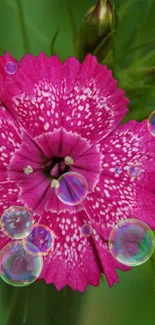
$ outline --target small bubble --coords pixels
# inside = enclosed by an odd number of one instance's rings
[[[86,224],[84,224],[81,228],[80,230],[83,237],[90,237],[92,234],[93,230],[91,226],[92,225]]]
[[[60,187],[56,188],[56,194],[57,196],[60,200],[61,201],[67,205],[73,206],[76,205],[80,204],[85,198],[87,196],[88,190],[88,185],[86,180],[81,174],[74,172],[67,172],[60,176],[58,180],[59,184],[59,186]]]
[[[120,175],[122,172],[122,168],[120,167],[116,167],[115,170],[116,173]]]
[[[127,219],[118,223],[112,230],[109,237],[109,249],[114,258],[120,262],[125,265],[132,266],[136,266],[145,263],[151,256],[154,250],[155,241],[153,232],[148,225],[141,221],[136,219]]]
[[[11,75],[16,73],[17,69],[17,64],[13,62],[9,61],[11,62],[7,62],[5,68],[6,72]]]
[[[5,246],[3,248],[0,253],[0,274],[2,279],[7,283],[13,286],[21,287],[24,286],[28,285],[32,283],[40,276],[43,266],[43,260],[42,256],[37,256],[38,251],[37,247],[28,242],[29,250],[32,250],[36,252],[36,256],[33,256],[27,252],[20,241],[14,241],[10,243],[9,243]]]
[[[129,176],[132,177],[138,177],[139,176],[141,171],[139,166],[135,166],[131,165],[133,166],[129,166],[128,171]]]

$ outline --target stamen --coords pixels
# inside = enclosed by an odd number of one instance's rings
[[[58,188],[59,186],[59,182],[57,181],[59,180],[53,179],[51,183],[51,187],[54,188]]]
[[[73,164],[74,163],[74,159],[73,161],[72,157],[68,156],[66,156],[64,160],[66,165],[70,165],[69,166]]]
[[[33,173],[33,168],[29,165],[24,168],[23,169],[24,173],[28,175],[32,173]]]

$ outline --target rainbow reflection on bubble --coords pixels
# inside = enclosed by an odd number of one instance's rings
[[[32,229],[34,221],[31,212],[27,209],[21,206],[12,206],[4,211],[1,217],[1,229],[5,234],[7,236],[13,239],[21,239],[27,237],[30,233]]]
[[[16,73],[17,69],[17,64],[14,62],[10,61],[6,63],[5,70],[7,73],[8,74],[10,74],[11,75]]]
[[[93,231],[92,227],[90,226],[92,225],[87,224],[83,224],[80,230],[83,237],[90,237],[92,235]]]
[[[28,253],[23,246],[22,242],[20,241],[16,241],[9,243],[5,246],[3,248],[0,253],[0,275],[3,280],[10,285],[19,287],[26,286],[32,283],[38,278],[41,273],[43,266],[43,260],[42,256],[37,256],[38,251],[37,247],[36,247],[30,243],[28,243],[29,249],[30,251],[32,249],[36,251],[36,256],[33,256]]]
[[[153,111],[149,116],[147,122],[148,130],[151,135],[155,137],[155,111]]]
[[[53,249],[54,245],[54,240],[55,236],[54,233],[49,227],[42,224],[35,224],[33,227],[32,231],[28,237],[23,240],[23,243],[24,247],[29,253],[30,254],[35,256],[37,251],[33,250],[33,246],[29,246],[28,244],[30,243],[34,245],[34,247],[36,247],[38,248],[37,255],[38,256],[42,255],[43,256],[47,255],[49,251],[50,251]]]
[[[59,186],[55,189],[57,197],[64,203],[64,204],[72,206],[80,204],[86,197],[88,192],[88,185],[86,179],[81,174],[74,172],[68,172],[60,176],[59,180],[58,178]]]
[[[151,256],[154,250],[155,240],[153,231],[149,227],[148,225],[141,221],[136,219],[127,219],[118,223],[112,230],[109,237],[109,249],[114,258],[120,262],[125,265],[132,266],[136,266],[145,263]]]

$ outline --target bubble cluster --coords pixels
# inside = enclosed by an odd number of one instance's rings
[[[140,167],[139,166],[135,166],[131,165],[130,167],[129,165],[128,172],[129,176],[132,177],[138,177],[140,175],[141,171]]]
[[[17,286],[19,287],[26,286],[32,283],[38,278],[41,273],[43,266],[43,260],[42,256],[38,256],[38,251],[37,247],[36,247],[30,243],[27,244],[29,248],[29,250],[32,250],[36,252],[36,256],[33,256],[26,251],[21,241],[14,241],[10,243],[9,243],[5,246],[3,248],[0,253],[0,274],[2,279],[7,283],[13,286]]]
[[[136,266],[145,263],[151,256],[154,250],[155,241],[153,232],[148,225],[141,221],[134,219],[127,219],[118,223],[112,230],[109,237],[109,249],[114,258],[120,262],[125,265],[132,266]]]
[[[11,61],[10,61],[6,63],[5,69],[7,73],[11,75],[16,73],[17,69],[17,64]]]
[[[7,236],[13,239],[21,239],[27,237],[30,233],[32,229],[33,225],[33,217],[29,210],[23,207],[19,206],[13,206],[5,210],[1,217],[1,229],[6,235]]]
[[[149,115],[147,123],[148,129],[151,135],[155,137],[155,111],[154,111]]]
[[[58,180],[59,184],[55,191],[57,196],[64,204],[72,206],[80,204],[85,198],[87,196],[88,190],[88,185],[86,180],[81,174],[74,172],[67,172],[60,176]]]
[[[52,249],[54,245],[54,238],[55,238],[54,234],[49,227],[42,224],[35,224],[33,227],[32,231],[28,237],[23,240],[23,244],[26,250],[27,251],[32,255],[36,255],[36,250],[33,251],[33,247],[37,247],[38,249],[37,256],[43,255],[41,256],[43,256],[47,255],[50,250],[52,250]],[[34,245],[28,245],[29,243]]]
[[[83,237],[90,237],[92,235],[93,231],[92,227],[90,227],[92,226],[88,224],[84,224],[84,226],[83,224],[80,230]]]

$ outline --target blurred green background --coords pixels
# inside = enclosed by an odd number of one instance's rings
[[[13,288],[0,281],[0,325],[19,325],[23,324],[30,325],[104,325],[153,325],[155,316],[155,299],[153,271],[150,261],[145,264],[135,268],[131,271],[126,273],[119,272],[120,283],[109,289],[104,279],[98,288],[89,287],[85,293],[72,292],[68,287],[58,293],[52,285],[46,285],[42,282],[38,282],[26,288]],[[91,6],[95,4],[95,0],[0,0],[0,49],[9,51],[14,56],[19,59],[28,51],[36,56],[42,50],[49,56],[51,55],[53,38],[58,32],[54,45],[54,50],[62,60],[74,54],[73,45],[73,37],[75,37],[75,26],[78,31],[84,15]],[[134,119],[141,120],[145,118],[154,110],[155,102],[155,0],[114,0],[118,20],[114,43],[114,53],[113,72],[120,85],[125,91],[130,100],[129,113],[126,119]],[[22,36],[26,37],[25,42]]]

